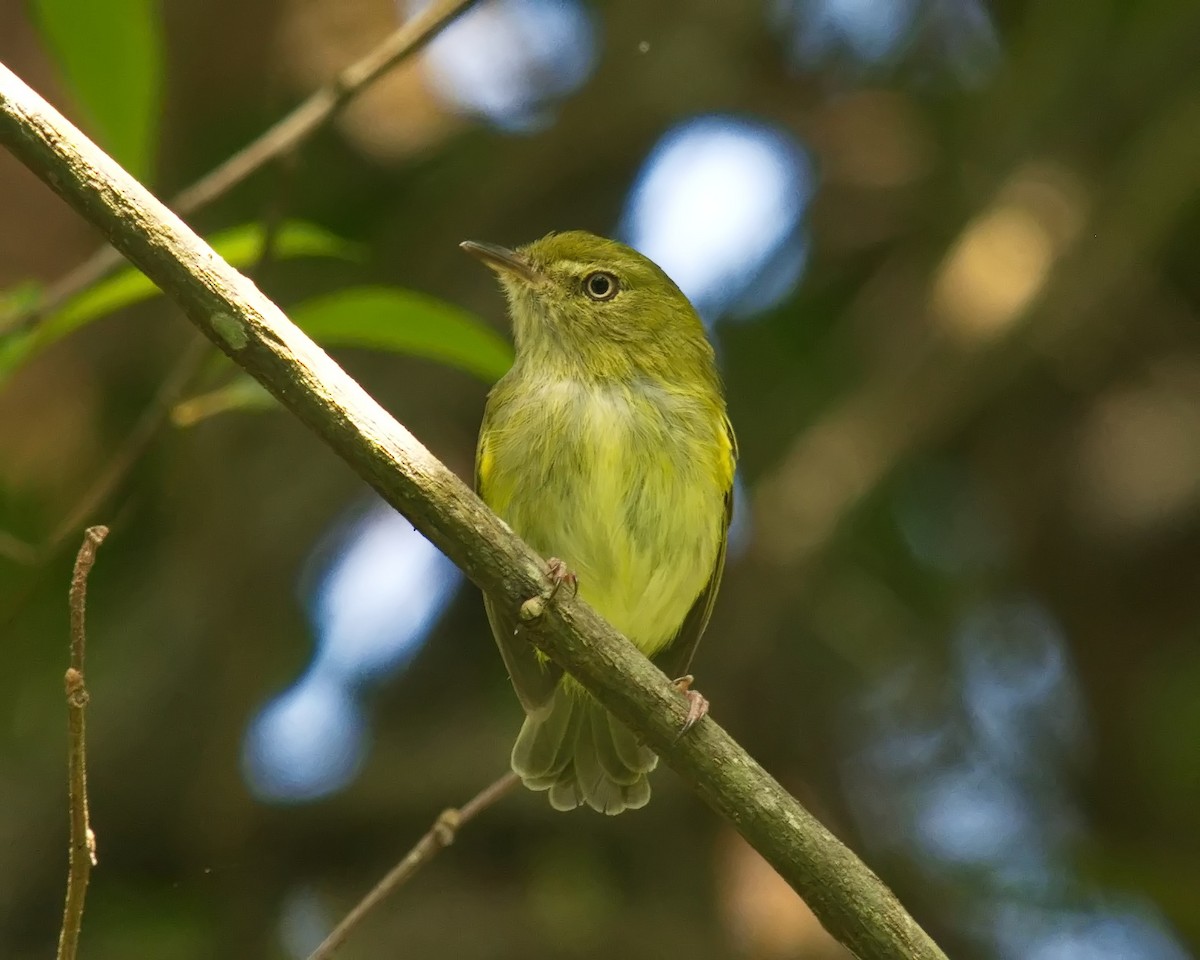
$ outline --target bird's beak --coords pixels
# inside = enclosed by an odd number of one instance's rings
[[[541,274],[529,261],[519,254],[507,248],[497,245],[464,240],[459,247],[497,272],[515,275],[529,282],[535,282],[541,279]]]

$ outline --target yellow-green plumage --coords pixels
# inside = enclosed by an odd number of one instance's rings
[[[577,577],[580,596],[672,676],[684,673],[709,616],[722,569],[730,511],[735,449],[711,347],[693,307],[658,267],[626,246],[581,232],[553,234],[515,252],[478,245],[466,245],[498,271],[508,295],[517,349],[516,363],[489,395],[477,453],[477,485],[483,500],[541,555],[560,558]],[[569,678],[545,661],[515,631],[516,615],[487,600],[494,635],[528,717],[513,750],[513,766],[528,787],[547,790],[554,807],[568,810],[583,803],[610,814],[645,805],[651,795],[647,778],[658,759]]]

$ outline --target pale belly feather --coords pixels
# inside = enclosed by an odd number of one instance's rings
[[[500,515],[541,555],[561,558],[578,577],[580,596],[649,655],[669,643],[714,570],[722,529],[725,493],[716,461],[720,420],[700,404],[647,388],[604,388],[563,381],[543,385],[494,420],[489,448],[489,500]]]

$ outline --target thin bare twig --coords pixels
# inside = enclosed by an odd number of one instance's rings
[[[21,542],[0,531],[0,552],[35,569],[0,616],[0,629],[12,622],[35,593],[50,565],[70,536],[92,517],[110,499],[145,453],[170,418],[171,412],[187,391],[212,351],[210,344],[201,337],[195,337],[170,370],[130,431],[111,454],[104,465],[95,475],[88,487],[45,541],[16,554],[11,547]],[[5,545],[4,539],[13,539],[13,544]]]
[[[280,156],[275,166],[278,173],[275,188],[268,197],[263,209],[261,220],[263,231],[262,241],[256,261],[249,272],[252,278],[261,284],[263,275],[275,264],[278,240],[290,206],[291,196],[300,164],[300,154],[296,149]]]
[[[189,216],[217,199],[273,161],[290,154],[330,122],[352,99],[425,45],[478,0],[435,0],[356,62],[347,67],[252,142],[178,194],[169,204],[181,217]],[[7,325],[10,330],[30,329],[84,289],[98,282],[122,262],[122,256],[107,244],[50,285],[28,311],[18,312]],[[9,332],[0,326],[0,334]]]
[[[109,532],[107,527],[95,526],[87,529],[76,560],[69,592],[70,622],[70,665],[65,675],[69,736],[68,758],[70,823],[69,869],[66,898],[57,956],[59,960],[75,960],[82,923],[85,897],[91,869],[97,863],[95,839],[90,826],[87,791],[85,726],[84,710],[88,700],[84,677],[86,635],[85,618],[87,581],[95,560],[96,551]]]
[[[70,534],[109,498],[144,454],[169,418],[171,410],[183,395],[211,353],[211,345],[202,338],[194,337],[162,382],[153,398],[88,489],[55,530],[40,550],[42,562],[49,560]]]
[[[310,956],[307,960],[329,960],[366,915],[407,881],[442,850],[454,842],[458,830],[497,802],[517,785],[519,777],[511,771],[483,789],[462,807],[444,810],[430,828],[410,850],[342,920]]]

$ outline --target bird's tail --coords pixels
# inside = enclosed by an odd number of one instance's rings
[[[646,805],[650,797],[648,774],[657,766],[658,756],[639,743],[632,732],[568,678],[563,679],[547,706],[527,715],[512,752],[512,767],[530,790],[548,790],[550,805],[558,810],[569,810],[584,804],[610,816]]]

